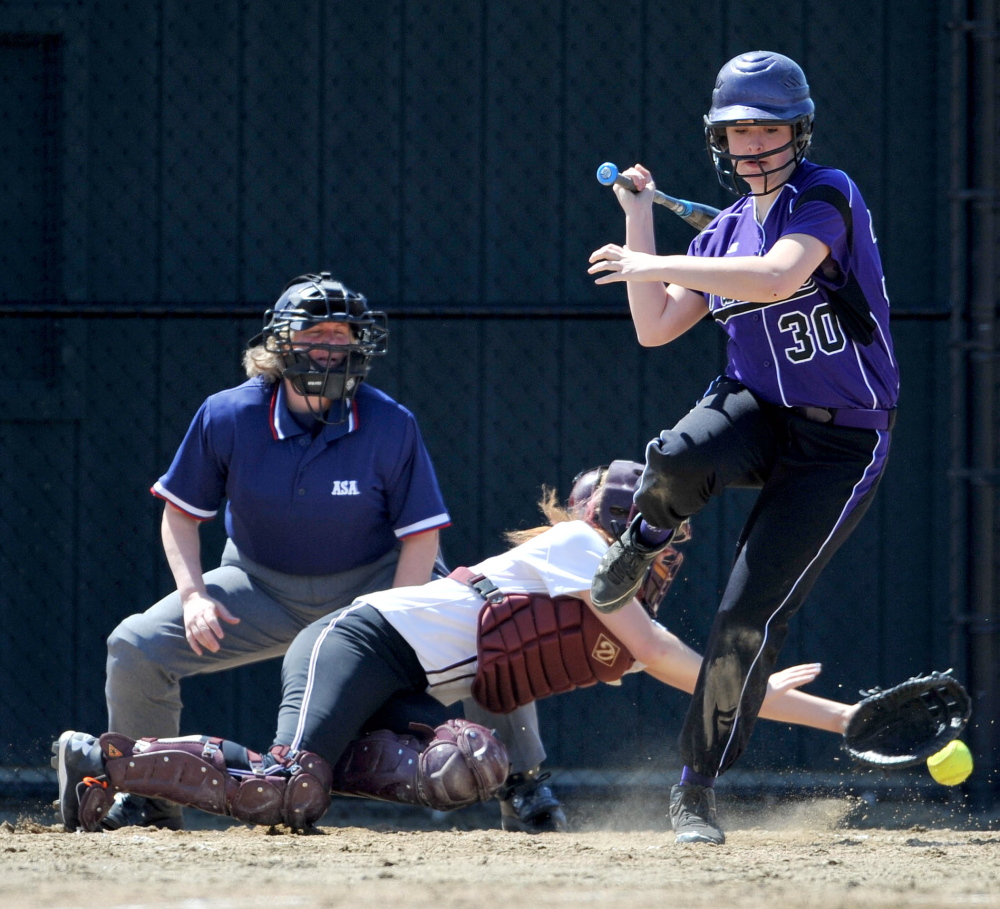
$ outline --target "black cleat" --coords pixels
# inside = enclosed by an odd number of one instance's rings
[[[88,780],[95,780],[104,775],[104,767],[99,744],[97,738],[86,733],[66,730],[52,746],[51,766],[57,770],[59,794],[57,804],[63,825],[68,832],[76,831],[80,825],[79,817],[81,788],[88,785]]]
[[[102,820],[101,825],[104,829],[113,830],[128,826],[139,827],[151,827],[172,830],[183,830],[183,813],[180,805],[161,799],[149,798],[128,793],[118,792],[115,797],[114,803]]]
[[[669,813],[672,826],[676,834],[675,842],[680,843],[705,843],[715,845],[725,844],[725,836],[718,824],[714,788],[682,783],[672,786]]]
[[[659,554],[665,550],[669,543],[650,548],[642,544],[637,538],[638,529],[643,517],[637,514],[629,525],[603,556],[592,581],[591,598],[595,609],[603,613],[612,613],[622,608],[636,595],[650,566]]]
[[[550,787],[543,782],[549,778],[548,772],[539,776],[537,770],[524,773],[511,774],[497,794],[501,809],[502,830],[534,834],[545,832],[565,832],[568,826],[567,819],[559,801],[554,795]]]

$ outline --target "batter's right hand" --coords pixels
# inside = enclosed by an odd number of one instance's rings
[[[645,167],[638,163],[622,172],[622,176],[628,177],[636,188],[635,192],[615,184],[614,189],[620,204],[627,214],[642,208],[652,208],[655,185],[651,172]]]
[[[220,642],[224,635],[219,619],[233,625],[241,620],[230,613],[222,603],[204,594],[195,592],[189,595],[185,600],[183,605],[185,636],[192,650],[199,656],[203,653],[202,647],[213,653],[220,649]]]

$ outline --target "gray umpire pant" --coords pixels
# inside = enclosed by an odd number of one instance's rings
[[[283,656],[297,634],[313,622],[350,604],[358,596],[391,587],[398,559],[397,549],[368,565],[333,575],[308,577],[279,573],[249,560],[228,540],[219,567],[204,574],[207,592],[241,620],[236,624],[224,624],[220,651],[195,654],[185,637],[181,596],[175,591],[144,612],[125,618],[109,636],[106,689],[109,730],[133,737],[170,737],[180,735],[181,679],[195,675],[212,673]],[[494,729],[509,751],[513,772],[523,772],[539,765],[545,758],[534,703],[505,716],[491,714],[469,701],[464,704],[469,719]]]

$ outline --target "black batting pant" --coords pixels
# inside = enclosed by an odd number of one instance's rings
[[[701,775],[714,776],[728,769],[745,750],[766,692],[766,685],[786,637],[790,618],[796,613],[827,563],[869,507],[884,469],[889,449],[889,432],[838,427],[811,421],[790,410],[761,402],[740,383],[724,377],[717,380],[692,411],[647,446],[647,464],[635,500],[642,517],[655,526],[675,528],[729,487],[758,487],[761,491],[738,541],[734,565],[706,646],[705,658],[680,737],[680,750],[683,763]]]

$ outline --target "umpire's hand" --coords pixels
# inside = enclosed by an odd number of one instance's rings
[[[239,618],[231,614],[223,604],[204,593],[195,591],[186,597],[183,604],[184,624],[186,638],[193,651],[200,656],[203,652],[202,647],[213,653],[219,651],[221,639],[225,636],[219,620],[232,624],[240,622]]]

